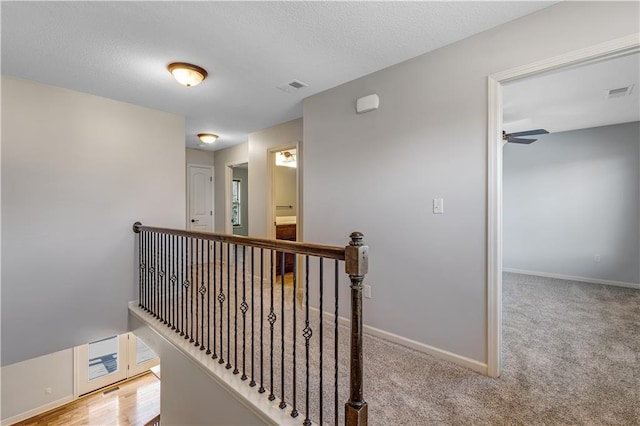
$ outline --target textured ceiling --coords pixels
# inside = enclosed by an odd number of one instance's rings
[[[640,78],[640,54],[634,54],[554,71],[538,75],[505,85],[503,92],[503,112],[504,130],[508,133],[540,128],[553,132],[558,132],[630,122],[640,120],[640,98],[638,94]],[[609,90],[628,86],[635,85],[630,95],[612,98],[607,96]]]
[[[186,119],[186,146],[197,146],[197,132],[214,132],[221,136],[211,149],[218,149],[246,141],[247,133],[302,116],[301,100],[308,96],[459,40],[546,7],[555,2],[185,2],[2,2],[2,73],[184,115]],[[177,84],[166,70],[166,65],[175,61],[191,62],[209,70],[209,78],[199,86],[188,89]],[[301,80],[310,86],[288,94],[275,88],[293,79]]]

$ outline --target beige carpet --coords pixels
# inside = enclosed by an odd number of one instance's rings
[[[369,425],[640,425],[640,291],[636,290],[504,273],[504,364],[502,378],[490,379],[464,368],[371,336],[364,336],[365,398],[369,404]],[[320,421],[320,370],[323,377],[322,419],[324,424],[334,424],[335,415],[334,372],[334,323],[323,321],[323,363],[320,369],[318,313],[312,311],[310,320],[313,336],[310,342],[309,417],[315,422]],[[296,395],[300,424],[305,417],[306,382],[305,378],[304,311],[298,309],[296,325]],[[338,350],[338,423],[343,424],[343,406],[348,397],[348,329],[340,326]],[[274,324],[273,365],[273,393],[280,401],[282,376],[280,286],[274,288],[274,310],[278,318]],[[224,303],[222,356],[235,364],[233,319],[236,303],[228,294]],[[267,396],[271,387],[270,332],[266,319],[270,309],[270,288],[264,285],[263,380]],[[285,346],[284,390],[287,412],[292,410],[293,379],[292,345]],[[259,384],[259,282],[255,290],[254,378]],[[291,310],[293,295],[288,287],[285,292],[287,308],[284,323],[286,342],[291,342],[293,330]],[[245,342],[247,383],[251,378],[250,308],[247,314]],[[242,321],[238,315],[238,368],[242,375]],[[231,309],[231,335],[227,336],[226,311],[228,303]],[[231,353],[225,352],[230,337]],[[216,353],[220,352],[218,335]],[[216,331],[220,324],[216,318]]]

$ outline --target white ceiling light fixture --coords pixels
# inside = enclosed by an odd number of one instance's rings
[[[176,62],[168,65],[168,70],[179,83],[187,87],[195,86],[201,83],[208,75],[207,71],[203,68],[189,63]]]
[[[281,166],[295,168],[297,167],[297,160],[296,149],[291,149],[293,150],[281,151],[276,153],[276,166]]]
[[[197,135],[201,142],[205,144],[212,144],[217,140],[219,136],[213,133],[200,133]]]

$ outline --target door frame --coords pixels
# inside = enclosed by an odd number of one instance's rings
[[[302,241],[302,199],[301,186],[302,180],[301,141],[296,141],[267,149],[267,180],[269,183],[268,187],[266,212],[267,238],[276,239],[276,233],[274,224],[276,216],[275,206],[276,204],[274,186],[275,188],[275,156],[277,152],[289,149],[296,149],[297,162],[296,173],[296,203],[297,207],[296,214],[296,241]]]
[[[74,347],[73,350],[73,402],[82,396],[89,395],[120,382],[124,381],[145,373],[153,367],[159,364],[160,360],[158,356],[151,360],[137,366],[136,361],[137,348],[136,343],[137,336],[131,332],[127,332],[117,335],[119,347],[118,352],[118,364],[120,376],[117,380],[113,380],[113,373],[96,379],[102,382],[98,387],[90,391],[81,393],[81,382],[89,371],[79,364],[83,361],[88,360],[88,347],[90,343]],[[133,369],[129,368],[132,364],[138,368]],[[121,376],[124,372],[124,377]]]
[[[240,165],[245,164],[249,167],[248,159],[244,161],[237,162],[231,162],[225,163],[225,209],[224,218],[225,222],[224,233],[229,235],[233,234],[233,226],[231,223],[231,198],[232,192],[233,172],[233,168]],[[247,178],[247,194],[245,194],[247,201],[249,197],[249,182]],[[247,202],[245,206],[246,209],[249,203]],[[249,231],[248,227],[246,231]]]
[[[488,187],[487,212],[487,333],[487,375],[491,377],[500,377],[502,366],[502,198],[503,168],[502,113],[503,108],[502,89],[504,84],[513,81],[552,70],[635,53],[640,51],[640,34],[634,34],[596,45],[497,73],[488,76],[488,134],[487,183]]]
[[[187,163],[186,166],[186,215],[185,229],[189,229],[190,225],[190,193],[191,195],[190,186],[190,167],[196,167],[210,169],[211,175],[211,204],[210,208],[211,214],[211,227],[209,232],[214,232],[215,228],[215,212],[214,208],[215,202],[215,183],[214,166],[192,163]]]

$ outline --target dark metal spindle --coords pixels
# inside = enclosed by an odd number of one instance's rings
[[[200,301],[198,296],[200,293],[201,286],[199,286],[199,269],[198,254],[199,250],[198,243],[199,239],[194,239],[194,255],[195,263],[192,263],[192,269],[195,269],[194,276],[192,291],[194,292],[195,304],[195,314],[193,318],[196,327],[192,331],[192,340],[189,341],[195,344],[193,345],[197,347],[201,344],[198,341],[200,336],[199,329],[198,321],[199,317],[199,305]]]
[[[305,362],[306,366],[305,381],[306,390],[305,395],[305,418],[303,422],[303,426],[310,426],[312,423],[309,417],[309,359],[310,339],[312,336],[312,329],[310,328],[309,313],[309,258],[308,254],[305,258],[305,327],[303,331],[303,335],[305,339]]]
[[[339,337],[338,333],[339,317],[339,264],[338,260],[335,260],[334,275],[334,295],[335,299],[334,322],[334,412],[335,420],[334,422],[336,426],[338,425],[338,400],[339,396],[338,391],[338,386],[339,368],[338,364],[339,350]]]
[[[180,239],[180,268],[181,298],[179,306],[180,308],[180,316],[181,320],[180,329],[180,336],[185,336],[185,290],[188,283],[186,279],[184,270],[185,264],[185,246],[186,238],[182,237]]]
[[[297,281],[297,255],[293,254],[293,293],[292,297],[293,319],[292,339],[293,341],[293,364],[292,371],[293,379],[292,400],[293,406],[291,416],[295,418],[299,415],[299,413],[296,406],[297,402],[297,387],[296,364],[296,335],[297,331],[296,326],[296,314],[297,308],[296,303]]]
[[[204,339],[204,322],[205,318],[204,305],[204,296],[207,291],[206,290],[204,276],[205,269],[204,258],[204,240],[201,240],[200,248],[201,252],[200,276],[201,284],[200,288],[201,300],[201,304],[200,339],[200,350],[205,350]]]
[[[152,241],[153,246],[152,253],[153,259],[152,278],[152,282],[153,290],[152,295],[151,314],[157,318],[157,311],[156,307],[157,299],[157,278],[156,274],[157,268],[157,235],[155,232],[153,235],[153,243]]]
[[[280,367],[281,377],[281,400],[278,408],[284,409],[287,405],[285,401],[285,385],[284,381],[285,363],[285,345],[284,341],[285,337],[285,318],[284,314],[285,310],[285,253],[281,252],[280,270],[281,280],[281,323],[280,321],[281,329],[281,363]]]
[[[246,373],[246,313],[248,309],[248,305],[246,302],[246,246],[242,245],[242,262],[243,260],[242,269],[242,301],[241,305],[242,319],[242,374],[241,379],[246,381],[248,377]]]
[[[224,364],[223,347],[223,305],[225,298],[223,290],[223,264],[222,260],[224,251],[223,247],[223,243],[221,241],[220,246],[220,261],[219,266],[220,288],[220,292],[218,296],[218,300],[220,304],[220,326],[219,324],[220,332],[219,330],[220,338],[220,355],[219,364]]]
[[[141,307],[142,305],[142,291],[143,281],[142,274],[143,276],[144,265],[142,257],[142,243],[143,235],[138,233],[138,263],[139,273],[138,298],[139,302],[138,306]]]
[[[230,301],[227,304],[227,363],[225,366],[226,369],[230,369],[233,367],[230,363],[230,357],[231,359],[230,350]],[[230,245],[231,244],[227,243],[227,295],[230,299],[231,294],[230,291],[231,275],[230,266],[231,258]]]
[[[213,325],[212,325],[214,333],[213,334],[213,352],[212,359],[218,359],[217,350],[217,336],[216,329],[217,311],[216,307],[217,305],[214,299],[213,306]],[[217,271],[216,267],[217,259],[217,244],[214,240],[213,245],[213,278],[212,276],[213,282],[213,295],[215,296],[217,291],[216,286],[216,280],[217,276],[216,271]]]
[[[178,253],[179,241],[179,237],[174,235],[173,240],[173,261],[174,263],[173,272],[173,325],[172,330],[178,331],[178,299],[179,283],[178,279],[179,261]]]
[[[167,298],[168,276],[168,246],[167,248],[168,235],[164,234],[163,237],[163,256],[162,287],[162,314],[163,324],[168,324],[167,317]]]
[[[324,270],[323,263],[323,258],[319,258],[319,332],[319,424],[323,425],[323,274]]]
[[[211,243],[209,240],[207,243],[207,306],[207,349],[206,354],[212,354],[210,343],[210,331],[212,326],[211,322],[210,309],[210,304],[211,284],[210,280],[211,276],[210,265],[211,267]]]
[[[264,250],[262,247],[260,250],[260,386],[258,390],[259,393],[265,393],[264,382],[264,365],[263,330],[264,302],[263,296],[264,282]]]
[[[270,264],[270,312],[268,318],[270,325],[270,394],[268,398],[271,401],[277,399],[273,393],[274,386],[273,379],[273,346],[274,328],[274,324],[277,319],[274,310],[274,251],[271,249]]]
[[[188,338],[190,343],[194,342],[193,334],[194,332],[194,317],[193,313],[194,311],[193,307],[194,303],[194,288],[195,284],[193,278],[193,268],[194,246],[194,239],[190,238],[189,240],[188,249],[189,250],[188,255],[189,262],[188,263],[189,270],[190,284],[187,290],[189,295],[190,303],[190,308],[188,314],[188,323],[189,327],[188,333],[184,338]]]
[[[238,290],[237,286],[238,282],[238,245],[234,243],[234,367],[233,374],[239,374],[238,365],[238,338],[237,334],[238,328],[238,304],[237,302],[238,298],[237,296]]]
[[[254,334],[254,297],[255,281],[254,266],[255,268],[254,259],[254,248],[252,245],[250,254],[251,256],[251,380],[249,384],[252,387],[256,386],[254,364],[255,356],[254,347],[255,343]]]

